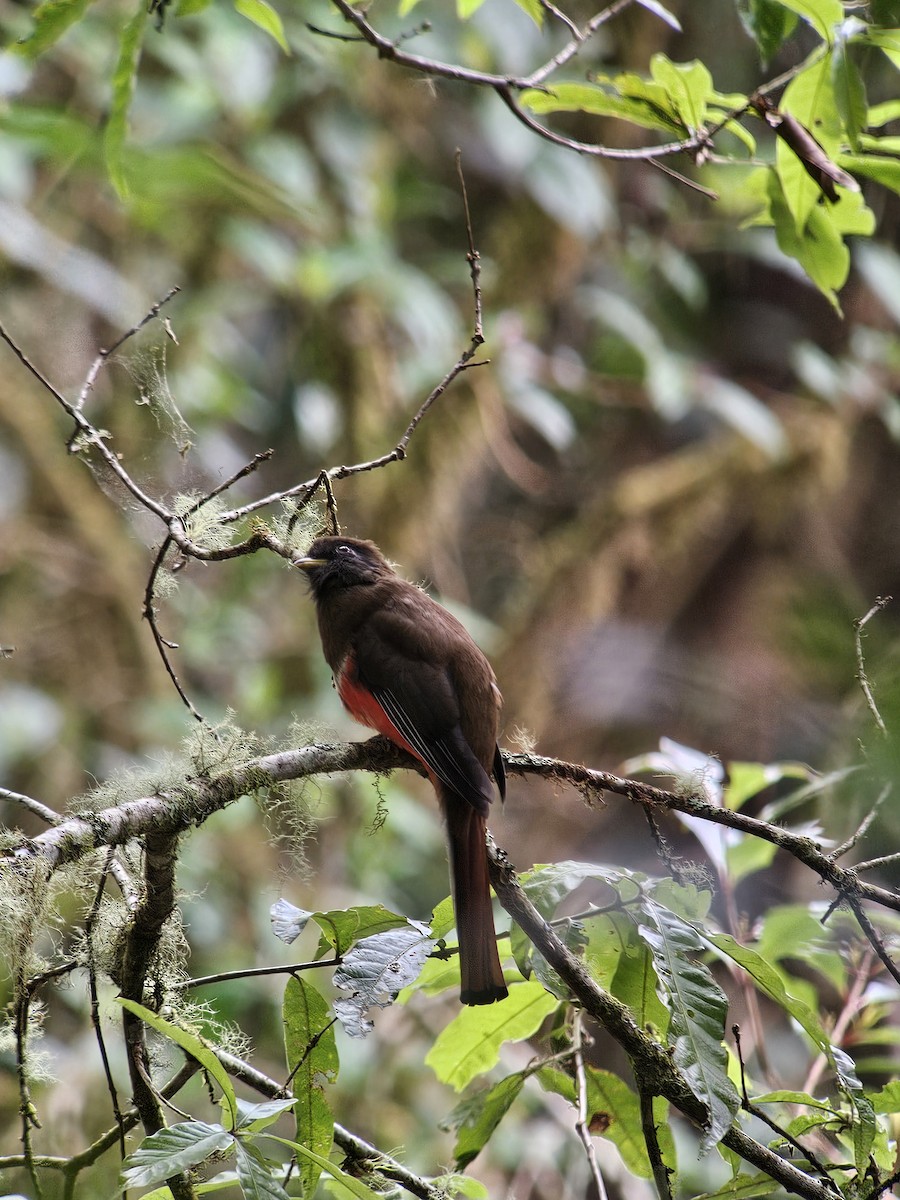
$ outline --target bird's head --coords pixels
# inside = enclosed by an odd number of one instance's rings
[[[364,540],[338,536],[323,536],[315,540],[304,557],[293,560],[293,565],[307,573],[313,594],[317,598],[324,593],[336,589],[371,584],[391,573],[391,567],[374,543]]]

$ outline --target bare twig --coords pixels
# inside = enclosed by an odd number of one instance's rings
[[[862,645],[862,631],[871,619],[893,601],[891,596],[877,597],[875,602],[864,616],[854,621],[856,658],[857,672],[856,677],[862,690],[868,707],[878,728],[883,736],[887,736],[887,729],[876,704],[866,671]]]
[[[150,322],[158,316],[161,308],[171,300],[181,289],[175,285],[161,300],[154,304],[144,317],[116,340],[109,348],[100,350],[90,368],[74,406],[78,412],[82,410],[101,370],[115,352],[128,340],[139,332]],[[68,445],[71,451],[76,434],[73,434]]]
[[[639,1096],[642,1131],[657,1190],[659,1200],[672,1200],[670,1169],[666,1166],[659,1143],[653,1108],[654,1095],[644,1087],[639,1087]]]
[[[33,798],[0,786],[0,800],[4,800],[21,806],[46,823],[52,825],[56,824],[60,819],[60,815],[41,802]]]
[[[467,260],[469,264],[474,296],[474,323],[472,343],[473,348],[484,343],[483,330],[483,318],[482,295],[480,285],[480,257],[475,244],[467,190],[463,171],[461,150],[457,148],[455,155],[455,162],[457,174],[459,180],[465,215],[465,225],[468,244]]]
[[[426,1179],[414,1174],[395,1159],[385,1154],[339,1124],[334,1124],[334,1139],[337,1146],[362,1170],[378,1174],[391,1181],[397,1183],[420,1200],[445,1200],[445,1191],[433,1185]],[[218,1047],[210,1047],[230,1075],[246,1084],[260,1094],[271,1099],[286,1099],[292,1097],[289,1089],[236,1056]]]
[[[827,1169],[813,1153],[801,1143],[786,1129],[768,1115],[765,1110],[751,1101],[748,1094],[741,1039],[740,1027],[735,1023],[732,1029],[740,1070],[742,1106],[746,1111],[764,1123],[779,1137],[794,1148],[826,1182],[830,1182]]]
[[[573,1061],[575,1074],[577,1105],[576,1131],[585,1151],[590,1171],[600,1200],[607,1200],[607,1193],[592,1138],[589,1125],[591,1115],[588,1110],[587,1076],[584,1057],[584,1038],[583,1017],[581,1011],[576,1011],[574,1016],[573,1031]]]
[[[84,923],[90,998],[90,1019],[95,1033],[113,1113],[119,1132],[119,1142],[121,1157],[126,1155],[124,1122],[119,1103],[118,1094],[111,1068],[104,1038],[101,1021],[93,940],[95,924],[98,916],[108,874],[114,860],[115,848],[109,846],[95,897]]]
[[[227,971],[186,980],[178,984],[179,988],[186,990],[210,985],[232,980],[283,974],[294,975],[302,971],[325,967],[337,967],[344,961],[339,957],[330,959],[321,959],[300,963],[293,963]]]
[[[853,981],[831,1031],[830,1039],[836,1046],[841,1046],[848,1030],[859,1012],[865,992],[870,982],[874,953],[868,951],[856,970]],[[827,1060],[825,1054],[819,1054],[812,1065],[800,1090],[811,1095],[818,1083],[827,1064]]]
[[[853,835],[842,843],[827,856],[834,862],[851,850],[867,833],[875,819],[882,805],[892,791],[893,784],[888,782],[883,788],[870,810],[864,818]],[[858,871],[864,869],[870,869],[871,863],[863,865],[857,864],[855,868]],[[872,860],[882,862],[885,860]]]

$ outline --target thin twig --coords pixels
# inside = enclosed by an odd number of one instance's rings
[[[896,852],[889,855],[871,859],[855,865],[854,870],[858,873],[894,864],[900,860],[900,852]]]
[[[109,847],[100,879],[93,902],[85,920],[84,926],[89,984],[90,1004],[90,1018],[97,1042],[114,1118],[119,1129],[119,1139],[120,1153],[123,1160],[126,1154],[125,1130],[116,1087],[107,1051],[101,1022],[93,939],[93,933],[103,896],[106,880],[114,858],[115,848]]]
[[[900,985],[900,970],[889,955],[881,937],[870,921],[857,897],[848,896],[847,901],[872,948],[884,967],[896,982]]]
[[[666,1166],[659,1143],[653,1108],[654,1095],[647,1088],[639,1087],[639,1099],[642,1130],[659,1200],[672,1200],[671,1182],[670,1178],[671,1170]]]
[[[339,967],[343,960],[339,956],[331,959],[321,959],[313,961],[234,970],[186,980],[175,985],[180,989],[186,990],[232,980],[283,974],[293,975],[306,970],[323,967]]]
[[[469,264],[474,296],[473,346],[483,344],[483,307],[480,283],[480,256],[475,244],[472,222],[464,173],[462,167],[462,151],[457,147],[455,154],[455,164],[463,202],[468,249],[467,260]]]
[[[867,833],[875,819],[880,808],[892,791],[893,784],[889,782],[883,788],[881,792],[853,835],[832,851],[828,857],[834,862],[853,848]],[[855,870],[864,869],[861,865],[856,865]],[[865,869],[869,869],[870,863]]]
[[[893,601],[891,596],[878,597],[866,615],[854,621],[856,662],[857,670],[856,676],[864,695],[868,707],[878,728],[883,736],[887,736],[887,729],[876,704],[866,671],[862,645],[862,632],[864,628],[873,617]]]
[[[159,502],[143,491],[121,464],[117,456],[106,443],[106,436],[91,423],[78,408],[67,399],[40,371],[13,339],[0,322],[0,338],[5,341],[22,364],[73,420],[88,445],[94,446],[107,466],[132,496],[146,509],[167,523],[172,520],[173,515]]]
[[[768,1115],[765,1111],[750,1100],[747,1088],[745,1067],[742,1049],[740,1026],[735,1024],[732,1029],[739,1064],[742,1096],[742,1107],[751,1115],[763,1122],[778,1136],[795,1149],[826,1182],[831,1183],[827,1168],[814,1153],[801,1143],[786,1129]]]
[[[61,818],[59,814],[41,802],[33,798],[0,786],[0,800],[5,800],[9,802],[18,804],[49,825],[56,825]]]
[[[873,956],[872,952],[868,952],[857,969],[851,986],[831,1031],[830,1039],[836,1046],[841,1046],[848,1030],[859,1011],[863,997],[870,981]],[[827,1064],[827,1057],[823,1054],[819,1054],[812,1064],[801,1089],[805,1093],[812,1094]]]
[[[142,320],[120,336],[109,348],[100,350],[90,368],[74,406],[77,411],[81,412],[101,370],[108,360],[124,343],[139,332],[151,321],[157,317],[162,307],[166,304],[181,290],[175,285],[161,300],[154,304]],[[76,436],[74,432],[67,446],[71,449]]]
[[[584,1034],[582,1013],[576,1010],[573,1025],[573,1059],[576,1085],[577,1107],[576,1131],[584,1148],[590,1172],[600,1200],[607,1200],[607,1193],[589,1126],[591,1115],[588,1110],[587,1076],[584,1058]]]
[[[163,636],[159,627],[156,609],[156,591],[158,579],[168,553],[175,541],[171,533],[165,537],[158,550],[151,568],[145,589],[142,615],[147,621],[158,652],[167,673],[181,700],[193,717],[202,724],[207,724],[206,720],[192,702],[183,688],[169,656],[169,650],[178,648],[177,644],[170,641]]]

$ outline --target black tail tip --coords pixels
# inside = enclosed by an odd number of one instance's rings
[[[467,989],[460,992],[460,1000],[463,1005],[471,1006],[488,1005],[505,999],[508,995],[508,990],[505,985],[492,985],[488,988],[480,990]]]

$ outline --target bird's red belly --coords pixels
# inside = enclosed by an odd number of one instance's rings
[[[355,720],[381,734],[422,762],[421,757],[397,729],[385,711],[371,693],[359,683],[352,654],[345,661],[339,675],[335,678],[339,696],[345,708]]]

